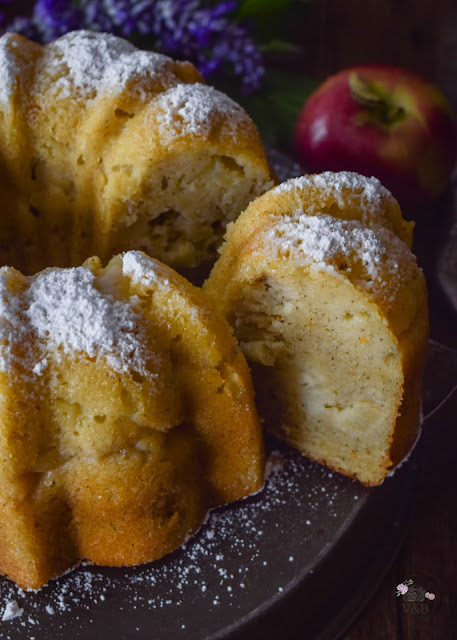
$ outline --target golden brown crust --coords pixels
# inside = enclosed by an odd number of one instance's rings
[[[155,261],[155,269],[159,276],[157,284],[147,288],[151,303],[150,312],[157,330],[168,334],[171,339],[171,354],[179,363],[179,380],[182,385],[185,409],[184,413],[193,421],[200,440],[207,443],[210,465],[210,481],[213,488],[214,498],[217,503],[234,501],[244,485],[254,482],[256,491],[262,487],[259,480],[263,472],[263,444],[260,425],[254,403],[254,393],[248,365],[228,324],[216,310],[215,306],[200,290],[166,265]],[[228,476],[233,476],[230,486],[224,479]],[[200,310],[197,316],[192,310],[193,305]],[[167,288],[173,289],[173,296],[169,296]]]
[[[420,433],[421,425],[421,399],[423,375],[425,367],[428,347],[429,321],[428,314],[426,280],[422,280],[422,289],[418,299],[417,314],[407,330],[398,336],[398,344],[402,355],[404,376],[402,404],[399,408],[396,423],[392,431],[392,443],[390,453],[391,466],[395,468],[413,448]]]
[[[416,440],[419,427],[420,390],[428,335],[427,295],[424,277],[408,248],[393,232],[410,241],[411,226],[403,220],[397,203],[378,183],[382,197],[378,198],[364,177],[328,174],[295,179],[265,194],[252,203],[228,230],[221,255],[204,286],[205,291],[232,325],[246,354],[263,372],[253,371],[259,408],[274,432],[310,457],[370,485],[380,484],[390,468],[403,458]],[[325,422],[329,436],[326,442],[319,434]],[[364,182],[371,198],[364,197],[359,188]],[[271,398],[276,395],[279,407],[272,411]],[[345,184],[352,181],[360,186],[352,190]],[[383,416],[383,426],[377,423],[377,415]],[[343,391],[348,379],[353,388]],[[341,365],[332,364],[334,357],[341,360]],[[364,427],[371,436],[362,435]],[[334,352],[326,347],[334,343]]]
[[[199,72],[189,62],[177,62],[155,53],[140,51],[125,41],[107,34],[73,32],[43,47],[11,33],[0,38],[0,52],[13,77],[2,78],[10,89],[0,93],[0,142],[3,179],[0,183],[4,212],[0,224],[0,263],[13,265],[30,274],[49,266],[75,266],[94,253],[105,261],[118,252],[138,247],[174,266],[193,267],[205,260],[212,260],[226,225],[254,198],[273,184],[258,131],[245,111],[221,93],[205,85]]]
[[[85,266],[95,277],[95,288],[131,305],[141,324],[140,340],[150,348],[143,374],[130,370],[120,373],[101,355],[94,357],[81,352],[56,350],[51,339],[38,338],[38,328],[28,334],[27,342],[13,343],[10,368],[0,373],[0,450],[6,462],[0,472],[0,571],[25,588],[38,588],[84,559],[94,563],[120,566],[150,562],[178,547],[200,526],[209,509],[256,493],[263,486],[263,440],[248,367],[227,324],[200,292],[168,267],[136,251],[113,259],[104,270],[97,259],[88,260]],[[12,269],[4,269],[0,275],[8,282],[11,300],[22,293],[26,297],[31,281]],[[35,376],[29,365],[45,355],[47,367]],[[9,361],[2,351],[2,368]]]

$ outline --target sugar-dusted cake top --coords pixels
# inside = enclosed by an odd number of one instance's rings
[[[18,78],[21,72],[21,67],[16,54],[16,50],[19,44],[15,40],[13,34],[7,33],[0,37],[0,105],[6,108],[9,104],[18,82]]]
[[[292,179],[280,185],[274,189],[274,193],[283,194],[304,190],[313,191],[312,204],[307,203],[307,207],[313,210],[303,211],[309,214],[323,212],[318,209],[325,206],[329,200],[333,201],[342,209],[353,207],[359,208],[361,212],[361,220],[366,223],[371,222],[385,226],[385,216],[384,209],[385,203],[398,206],[394,197],[381,183],[376,177],[366,177],[358,173],[345,171],[337,172],[328,171],[318,174],[312,174]]]
[[[394,200],[392,195],[381,183],[377,178],[364,176],[355,172],[344,171],[336,172],[327,171],[319,174],[311,174],[291,179],[275,188],[276,193],[285,193],[293,190],[297,188],[306,189],[313,187],[319,189],[324,196],[330,194],[341,197],[347,191],[354,193],[352,194],[362,196],[367,205],[376,206],[380,203],[382,199],[389,199]],[[341,200],[341,204],[346,204],[346,201]]]
[[[162,93],[154,103],[154,111],[159,113],[159,119],[161,135],[164,139],[180,137],[184,135],[203,136],[208,137],[216,117],[228,133],[235,133],[244,124],[251,126],[250,121],[245,111],[239,105],[226,95],[209,86],[202,84],[179,84]]]
[[[158,267],[158,263],[152,261],[143,253],[140,251],[132,250],[123,254],[122,259],[122,273],[130,278],[134,284],[138,283],[147,285],[153,282],[158,282],[159,278],[157,273]],[[169,281],[165,278],[160,278],[160,281],[167,285]]]
[[[83,267],[64,269],[48,269],[35,276],[27,278],[7,267],[3,267],[0,272],[0,371],[8,371],[14,362],[40,376],[47,367],[46,357],[42,354],[51,351],[58,358],[60,352],[67,354],[75,353],[84,354],[91,359],[104,356],[108,365],[120,373],[134,370],[145,376],[152,377],[157,375],[154,371],[160,363],[160,356],[149,351],[144,338],[140,318],[129,302],[115,297],[112,282],[108,277],[97,277],[89,268]],[[20,293],[11,292],[11,278],[17,278],[21,286]],[[39,351],[22,348],[30,341],[40,345]],[[41,355],[37,361],[36,352]]]
[[[263,236],[272,256],[285,257],[289,260],[298,260],[316,270],[345,275],[355,284],[367,291],[381,296],[387,300],[392,299],[401,282],[408,281],[417,270],[416,259],[405,244],[391,231],[381,226],[368,227],[359,221],[335,218],[329,215],[311,216],[299,214],[294,216],[285,216],[265,232]]]
[[[171,87],[179,81],[175,73],[177,64],[170,58],[164,55],[149,51],[140,50],[126,40],[107,33],[96,33],[88,31],[73,31],[39,49],[25,53],[16,34],[7,33],[0,37],[0,104],[7,106],[24,71],[24,65],[35,65],[35,86],[29,88],[41,93],[45,92],[49,101],[70,98],[88,102],[98,95],[109,93],[119,93],[128,88],[141,98],[148,98],[147,86],[160,79],[160,87]],[[188,63],[177,63],[189,66]],[[41,55],[37,55],[37,51],[41,51]]]
[[[120,92],[133,82],[141,90],[141,82],[148,81],[159,75],[166,80],[168,75],[169,85],[173,83],[173,61],[166,56],[153,52],[140,50],[124,39],[105,33],[95,33],[88,31],[73,31],[44,47],[44,56],[40,62],[40,69],[46,69],[47,74],[57,76],[50,89],[52,95],[59,98],[66,98],[76,96],[85,99],[93,98],[97,93]]]
[[[226,95],[200,82],[201,76],[190,63],[176,62],[164,55],[138,49],[128,41],[110,34],[85,31],[75,31],[66,34],[55,41],[19,57],[20,45],[16,34],[6,34],[0,38],[0,105],[8,106],[21,78],[26,64],[34,65],[32,86],[27,91],[32,91],[41,108],[56,101],[70,99],[81,106],[87,106],[100,96],[120,94],[128,88],[128,92],[142,101],[152,101],[150,115],[155,121],[153,127],[159,126],[161,138],[166,141],[188,135],[208,137],[214,122],[220,123],[225,133],[234,134],[242,127],[252,128],[252,123],[244,110]]]

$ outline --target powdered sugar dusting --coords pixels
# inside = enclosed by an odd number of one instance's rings
[[[25,282],[26,278],[7,267],[2,267],[0,270],[0,371],[5,372],[9,371],[13,363],[20,363],[21,356],[18,352],[17,345],[26,344],[29,337],[27,327],[25,323],[22,319],[22,296],[14,294],[10,289],[12,276],[11,274],[18,275],[19,279]]]
[[[39,376],[46,370],[48,363],[46,358],[40,357],[38,361],[30,349],[26,355],[18,353],[17,345],[37,340],[44,347],[44,351],[51,349],[58,358],[58,348],[64,353],[85,353],[90,358],[103,357],[114,370],[121,373],[134,370],[148,377],[158,375],[151,372],[151,363],[155,358],[156,364],[161,360],[157,354],[151,356],[143,338],[140,319],[129,303],[114,298],[112,294],[104,290],[94,274],[84,266],[70,269],[49,269],[33,277],[24,280],[30,283],[21,295],[11,295],[8,291],[8,282],[11,272],[8,268],[3,268],[0,273],[0,371],[8,371],[13,363],[22,360],[21,364],[28,370]],[[31,361],[23,361],[27,356]],[[37,352],[42,356],[42,350]]]
[[[169,281],[159,276],[157,272],[160,267],[154,260],[152,260],[143,253],[139,251],[132,250],[125,253],[122,258],[122,270],[123,274],[129,276],[133,283],[146,285],[146,286],[152,282],[158,282],[159,280],[166,286]]]
[[[21,616],[23,613],[23,609],[19,607],[16,599],[11,601],[7,602],[2,615],[2,621],[8,621]]]
[[[373,177],[368,178],[357,173],[344,171],[342,172],[325,172],[318,174],[307,175],[292,179],[280,185],[272,191],[276,194],[291,193],[295,191],[299,192],[305,190],[313,190],[314,211],[305,210],[301,212],[309,214],[320,213],[330,197],[342,209],[349,207],[356,207],[360,212],[360,220],[367,224],[372,223],[386,226],[386,217],[383,206],[385,202],[395,203],[393,196],[381,183],[377,178]]]
[[[14,39],[14,35],[10,33],[5,33],[0,39],[0,105],[4,108],[8,108],[11,103],[11,99],[17,86],[17,82],[21,71],[15,52],[18,46],[18,42]]]
[[[32,370],[35,375],[41,376],[43,373],[48,367],[48,359],[44,358],[36,364],[33,368]]]
[[[344,220],[327,215],[309,216],[299,213],[293,216],[286,216],[272,228],[264,233],[265,241],[274,248],[279,256],[294,259],[299,259],[314,269],[347,276],[353,283],[367,291],[391,300],[397,290],[400,282],[408,280],[417,269],[416,259],[404,243],[392,232],[382,226],[374,225],[367,227],[355,220]]]
[[[123,254],[122,259],[122,273],[130,278],[133,284],[139,284],[144,287],[149,287],[152,285],[159,285],[162,287],[168,288],[170,284],[169,278],[170,270],[167,266],[155,261],[140,251],[131,250]],[[173,286],[169,292],[175,299],[175,305],[184,307],[182,311],[186,314],[188,322],[193,321],[197,323],[200,334],[207,332],[206,318],[214,313],[204,305],[188,305],[179,300],[180,294],[180,286]]]
[[[154,117],[159,117],[160,129],[163,139],[177,138],[188,135],[203,137],[208,137],[216,121],[221,124],[226,133],[233,135],[242,125],[249,125],[250,121],[245,111],[229,97],[213,88],[202,84],[180,84],[159,95],[154,102]]]
[[[381,183],[377,178],[364,176],[355,172],[342,171],[340,172],[332,172],[328,171],[317,174],[312,174],[294,178],[282,184],[275,188],[275,193],[286,193],[296,189],[307,189],[311,187],[315,187],[324,193],[334,195],[340,199],[343,205],[342,196],[345,189],[360,195],[370,204],[376,205],[380,203],[382,199],[394,199],[392,195]]]
[[[68,637],[83,638],[96,633],[97,625],[102,618],[105,636],[126,637],[132,629],[146,634],[152,617],[162,640],[206,637],[202,630],[208,624],[213,632],[224,609],[231,623],[263,603],[265,598],[279,598],[288,593],[295,580],[306,569],[311,574],[320,554],[362,507],[364,500],[355,500],[354,495],[366,497],[369,491],[360,485],[300,456],[287,447],[274,443],[274,450],[269,457],[269,471],[264,491],[243,501],[212,511],[208,520],[198,533],[177,551],[161,560],[138,568],[112,569],[83,567],[51,583],[40,591],[25,593],[6,580],[1,581],[0,607],[4,600],[16,599],[24,611],[21,621],[7,622],[0,630],[6,640],[22,640],[34,634],[37,640],[60,640]]]
[[[43,58],[40,63],[40,69],[55,79],[49,88],[53,98],[65,98],[72,97],[87,100],[93,98],[99,93],[114,91],[118,93],[133,83],[141,94],[141,83],[160,76],[166,87],[176,83],[177,79],[172,72],[173,61],[166,56],[152,52],[139,50],[126,40],[109,34],[94,33],[89,31],[73,31],[46,46]]]
[[[103,355],[110,366],[119,372],[127,372],[132,368],[147,376],[148,371],[145,365],[147,354],[143,352],[139,319],[129,304],[115,299],[112,295],[99,291],[95,285],[96,278],[89,270],[83,267],[69,269],[51,270],[37,276],[32,282],[28,291],[29,308],[26,313],[32,327],[40,339],[50,339],[57,346],[63,348],[64,352],[84,352],[91,358]]]

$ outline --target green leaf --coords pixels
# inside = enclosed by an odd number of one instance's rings
[[[287,41],[275,38],[260,46],[261,51],[264,53],[274,53],[297,54],[301,54],[303,51],[301,47],[297,45]]]
[[[244,0],[242,3],[238,12],[238,18],[243,19],[263,16],[273,11],[288,9],[296,0]]]
[[[298,117],[308,97],[318,86],[317,82],[304,74],[281,69],[276,69],[268,71],[265,86],[262,91],[252,96],[243,96],[237,95],[236,99],[243,105],[256,123],[265,142],[273,146],[281,146],[292,149],[294,141],[294,133]]]
[[[266,107],[266,102],[264,96],[257,96],[255,97],[249,97],[242,100],[243,105],[246,109],[253,120],[256,124],[260,132],[262,139],[271,146],[277,146],[280,142],[280,137],[274,118],[271,117],[271,114]]]

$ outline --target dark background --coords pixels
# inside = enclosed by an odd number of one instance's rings
[[[453,0],[310,0],[302,35],[295,34],[307,51],[304,66],[310,74],[322,79],[340,69],[362,63],[383,63],[399,65],[419,72],[438,84],[457,108],[457,2]]]

